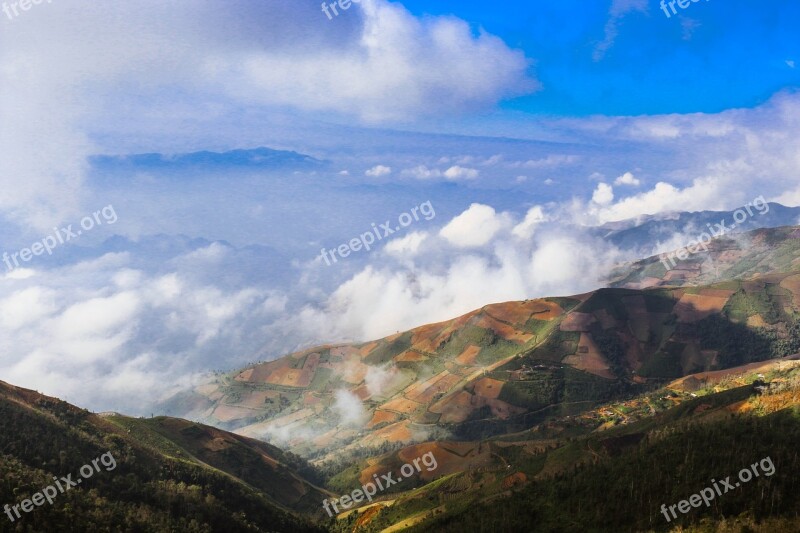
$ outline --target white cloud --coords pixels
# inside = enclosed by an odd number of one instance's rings
[[[339,417],[341,424],[349,426],[361,426],[365,421],[366,415],[366,411],[359,397],[353,393],[345,389],[341,389],[336,391],[334,396],[335,400],[333,407],[334,411]]]
[[[440,235],[454,246],[465,248],[482,246],[489,242],[494,236],[508,221],[507,217],[502,214],[498,215],[492,207],[480,204],[472,204],[467,210],[453,219],[441,229]]]
[[[541,206],[534,206],[527,211],[524,221],[513,227],[512,233],[518,237],[525,239],[528,239],[532,237],[537,227],[548,219]]]
[[[549,169],[572,165],[580,160],[580,157],[575,155],[550,155],[544,158],[513,163],[511,166],[516,168],[519,167],[534,169]]]
[[[446,179],[451,181],[464,180],[475,180],[479,175],[479,170],[455,165],[444,171],[443,175]]]
[[[726,209],[728,202],[725,186],[721,180],[712,178],[698,179],[689,187],[681,189],[668,183],[658,182],[652,190],[622,199],[615,203],[609,203],[614,197],[601,192],[601,200],[609,200],[604,202],[596,202],[603,206],[596,212],[600,223],[634,218],[643,214],[654,214],[667,211],[699,211],[705,209]],[[594,195],[600,190],[600,185]]]
[[[415,255],[424,241],[428,238],[428,232],[413,232],[403,237],[393,239],[386,244],[384,248],[384,251],[399,257]]]
[[[413,168],[403,170],[401,175],[412,177],[416,179],[425,180],[429,179],[438,178],[442,176],[442,172],[437,169],[431,169],[424,165],[420,165]]]
[[[12,24],[5,24],[0,39],[0,85],[9,97],[0,101],[0,212],[18,222],[44,231],[81,213],[88,156],[101,150],[96,141],[114,134],[127,138],[144,138],[133,122],[144,123],[154,118],[186,132],[188,124],[222,115],[226,108],[297,112],[316,119],[321,112],[350,120],[412,122],[423,117],[461,113],[494,107],[501,100],[533,91],[539,85],[527,75],[529,61],[522,51],[512,49],[499,38],[483,31],[473,32],[468,23],[452,16],[417,18],[396,1],[366,0],[329,25],[317,5],[269,0],[232,7],[209,0],[197,0],[189,11],[174,3],[151,0],[116,5],[85,0],[44,6]],[[131,92],[128,83],[132,76],[138,80],[138,90]],[[30,35],[49,35],[49,39],[31,41]],[[197,140],[183,138],[173,142],[187,145]]]
[[[614,197],[613,187],[605,183],[599,183],[592,196],[592,201],[597,204],[602,205],[608,205],[613,201]]]
[[[613,184],[618,186],[622,185],[626,185],[636,187],[640,186],[641,182],[631,172],[627,172],[622,175],[616,178]]]
[[[597,44],[594,51],[593,56],[594,61],[600,61],[614,44],[619,32],[619,21],[627,14],[634,11],[638,11],[643,13],[647,12],[647,0],[613,0],[609,12],[609,19],[606,24],[604,31],[605,35],[603,41]]]
[[[464,21],[451,17],[432,17],[417,19],[401,5],[381,0],[362,0],[361,26],[351,38],[349,46],[318,49],[310,48],[307,52],[291,56],[267,53],[256,54],[240,63],[225,60],[214,69],[213,74],[223,74],[234,83],[258,90],[247,93],[254,98],[260,97],[272,104],[280,103],[311,111],[332,109],[358,115],[367,120],[407,120],[409,115],[438,114],[444,111],[454,112],[492,104],[505,97],[529,92],[538,86],[526,77],[527,62],[522,53],[510,50],[500,39],[483,32],[475,36]]]
[[[365,176],[375,177],[379,177],[389,175],[392,171],[391,167],[386,166],[382,165],[377,165],[365,171]]]
[[[421,180],[425,180],[439,178],[444,178],[449,181],[469,180],[473,180],[478,178],[480,174],[479,170],[472,168],[455,165],[451,166],[445,170],[433,169],[424,165],[420,165],[416,167],[404,170],[401,174]]]

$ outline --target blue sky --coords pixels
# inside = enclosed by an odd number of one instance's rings
[[[605,1],[515,1],[495,2],[489,7],[482,2],[449,0],[435,2],[412,0],[403,3],[415,14],[454,15],[469,21],[472,26],[500,36],[511,46],[520,48],[535,61],[534,71],[543,88],[533,95],[502,103],[502,107],[538,114],[577,116],[596,114],[629,115],[670,113],[715,112],[734,107],[752,107],[764,102],[779,89],[800,83],[800,70],[787,64],[791,60],[800,68],[800,38],[796,22],[800,17],[800,3],[789,0],[754,2],[747,0],[703,0],[667,18],[655,0],[616,2],[624,12],[615,17],[610,14],[612,3]],[[606,40],[606,29],[611,19],[616,29],[616,37],[602,58],[595,57],[596,48]]]

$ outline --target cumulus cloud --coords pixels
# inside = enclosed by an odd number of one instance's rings
[[[614,198],[613,187],[605,183],[600,183],[597,187],[593,193],[592,197],[592,201],[597,204],[602,205],[607,205],[611,203]]]
[[[6,279],[0,288],[0,372],[5,380],[62,397],[86,407],[123,410],[136,414],[147,408],[141,398],[156,399],[170,389],[209,369],[226,368],[234,361],[221,362],[218,358],[221,351],[235,350],[231,355],[242,364],[264,344],[259,330],[283,311],[286,305],[286,295],[264,287],[227,288],[201,281],[197,269],[207,269],[212,278],[220,279],[219,271],[227,266],[199,259],[217,253],[208,247],[198,249],[163,263],[156,259],[147,270],[132,266],[135,257],[127,253],[113,253],[50,270],[34,271],[24,278]],[[155,272],[166,267],[167,273]]]
[[[476,179],[479,175],[479,171],[476,169],[463,167],[456,165],[447,169],[443,174],[445,178],[451,181],[464,180],[471,180]]]
[[[0,100],[0,213],[42,231],[81,213],[88,157],[100,148],[94,140],[115,133],[122,137],[139,137],[134,121],[146,122],[156,116],[165,125],[187,132],[187,124],[237,108],[292,111],[314,116],[322,112],[345,118],[373,122],[392,121],[413,122],[416,118],[488,108],[504,99],[536,90],[537,82],[528,75],[529,62],[522,51],[512,49],[499,38],[485,32],[474,33],[466,22],[452,16],[416,18],[400,4],[383,0],[365,0],[331,25],[316,5],[269,0],[232,7],[208,0],[198,0],[189,11],[174,3],[143,0],[135,4],[111,4],[84,1],[48,4],[5,26],[0,38],[0,85],[10,97]],[[132,76],[139,85],[134,95],[129,90]],[[49,35],[50,39],[31,39],[30,35]]]
[[[414,255],[419,251],[420,247],[427,238],[429,234],[426,232],[413,232],[403,237],[397,238],[390,241],[384,248],[385,252],[398,256]]]
[[[635,177],[631,172],[627,172],[620,176],[615,179],[614,184],[618,186],[623,185],[637,187],[641,184],[640,180]]]
[[[454,112],[495,103],[502,98],[532,91],[539,86],[526,75],[527,61],[522,53],[510,49],[498,38],[483,32],[475,36],[466,22],[452,17],[431,17],[420,20],[411,15],[402,5],[381,0],[362,0],[362,26],[348,48],[314,50],[295,57],[271,54],[256,54],[241,65],[227,62],[220,67],[232,81],[258,88],[262,97],[272,103],[283,103],[307,110],[337,110],[359,115],[366,120],[406,119],[409,115],[434,114],[444,111]]]
[[[392,171],[391,167],[386,166],[382,165],[376,165],[365,172],[365,176],[375,177],[379,177],[389,175]]]
[[[478,169],[456,165],[451,166],[443,171],[435,168],[429,168],[425,165],[420,165],[416,167],[404,170],[401,175],[412,177],[421,180],[426,180],[439,178],[443,178],[449,181],[472,180],[477,179],[481,173]]]
[[[508,218],[502,214],[498,215],[492,207],[480,204],[472,204],[465,212],[457,216],[441,229],[440,235],[450,243],[458,247],[466,248],[483,246],[508,222]]]
[[[403,170],[402,175],[412,177],[416,179],[423,180],[438,178],[442,176],[442,172],[437,169],[431,169],[424,165],[420,165],[413,168]]]
[[[708,178],[696,180],[691,186],[682,189],[665,182],[658,182],[652,190],[624,198],[615,203],[611,203],[613,196],[610,185],[601,191],[601,183],[592,199],[602,207],[594,211],[597,215],[597,220],[601,223],[629,219],[644,214],[653,214],[672,211],[698,211],[706,209],[724,210],[729,207],[724,183],[721,179]],[[601,202],[595,199],[599,192]]]
[[[532,237],[537,227],[548,220],[548,218],[542,206],[534,206],[527,212],[524,220],[513,228],[512,233],[516,236],[525,239]]]
[[[474,204],[451,220],[436,234],[427,235],[413,256],[383,255],[385,260],[366,266],[340,285],[318,304],[306,305],[293,314],[292,319],[280,320],[269,329],[286,335],[311,336],[329,341],[366,340],[378,338],[427,323],[450,319],[489,303],[562,294],[577,294],[598,287],[612,267],[625,256],[611,245],[592,236],[586,228],[572,225],[573,214],[566,210],[548,211],[542,206],[533,206],[522,218],[481,204]]]

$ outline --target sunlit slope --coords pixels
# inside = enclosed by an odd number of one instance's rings
[[[730,281],[703,287],[680,287],[649,290],[603,289],[585,295],[490,305],[453,320],[429,325],[364,344],[317,347],[225,375],[173,400],[173,408],[196,406],[192,416],[241,434],[292,446],[297,453],[316,459],[365,455],[431,439],[477,439],[522,430],[553,416],[579,414],[601,403],[631,396],[693,372],[721,369],[793,353],[799,349],[789,337],[799,329],[795,321],[800,305],[800,273],[787,272],[741,281]]]

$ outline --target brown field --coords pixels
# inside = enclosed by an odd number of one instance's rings
[[[385,442],[395,443],[400,442],[413,442],[413,436],[409,426],[409,421],[402,421],[390,425],[384,428],[380,429],[365,437],[362,441],[363,445],[368,446],[379,445]]]
[[[254,372],[254,370],[255,369],[251,368],[244,371],[237,375],[234,379],[238,381],[250,381]]]
[[[792,296],[794,305],[796,306],[800,305],[800,275],[794,275],[787,277],[780,283],[780,287],[790,291]]]
[[[562,314],[563,310],[555,303],[542,300],[529,300],[522,302],[508,302],[504,303],[487,305],[484,309],[493,316],[503,321],[521,326],[525,324],[532,315],[541,320],[549,320]]]
[[[277,427],[282,427],[298,422],[307,418],[314,415],[314,411],[308,408],[305,408],[295,412],[282,417],[275,418],[269,421],[269,423]]]
[[[270,376],[274,371],[287,366],[290,364],[289,358],[285,357],[277,360],[259,364],[253,367],[248,381],[260,383],[269,383]]]
[[[393,423],[399,421],[399,416],[395,413],[387,411],[381,410],[377,410],[370,421],[366,427],[370,429],[380,424],[387,423]]]
[[[442,415],[440,423],[457,423],[465,421],[476,407],[473,404],[473,396],[464,390],[454,395],[448,396],[431,406],[429,410],[430,412]]]
[[[421,471],[419,475],[425,481],[429,481],[435,478],[475,468],[489,465],[493,462],[490,446],[469,442],[429,442],[406,447],[399,451],[397,455],[401,461],[413,464],[414,459],[421,457],[427,453],[432,453],[436,460],[437,468],[431,472],[427,472],[427,468],[420,462]],[[363,473],[361,479],[365,479]],[[383,469],[382,473],[387,472]]]
[[[411,393],[407,388],[406,397],[416,402],[426,404],[433,400],[434,396],[439,393],[445,393],[449,392],[451,388],[461,380],[461,377],[451,374],[447,371],[444,371],[421,385],[411,386],[415,389]]]
[[[699,295],[684,294],[676,305],[673,311],[678,317],[678,322],[690,323],[698,321],[703,319],[714,313],[721,312],[730,297],[719,297]]]
[[[343,365],[336,369],[337,373],[341,375],[342,379],[346,382],[355,385],[357,385],[363,382],[368,370],[370,368],[359,360],[355,359],[351,359],[344,362]]]
[[[736,291],[724,289],[701,289],[699,292],[700,295],[718,298],[730,298]]]
[[[360,350],[350,345],[332,347],[330,352],[332,357],[336,357],[345,358],[349,356],[356,355],[360,355]]]
[[[676,269],[671,270],[666,273],[664,277],[664,281],[670,282],[671,281],[681,281],[694,278],[696,273],[692,271],[684,269]]]
[[[559,328],[562,331],[575,331],[579,332],[588,331],[590,325],[596,321],[596,317],[590,313],[586,313],[572,312],[560,323]]]
[[[413,412],[422,405],[418,403],[403,397],[399,397],[381,405],[380,409],[397,412],[403,414],[409,414]]]
[[[359,349],[359,353],[362,358],[366,357],[370,353],[378,346],[378,342],[373,342],[364,346]]]
[[[582,370],[603,377],[612,379],[615,377],[610,371],[607,362],[592,338],[587,333],[582,333],[580,339],[576,354],[565,357],[563,362],[572,366],[577,369]],[[581,353],[584,348],[586,353]]]
[[[221,422],[229,422],[255,416],[258,412],[258,411],[252,409],[224,404],[219,404],[213,412],[214,417]]]
[[[317,437],[313,441],[315,446],[322,448],[326,448],[330,447],[336,440],[338,432],[337,427],[328,431]]]
[[[468,345],[461,354],[454,359],[456,363],[466,366],[471,366],[475,364],[475,360],[481,349],[481,347],[473,345]]]
[[[494,331],[499,336],[504,339],[522,344],[533,338],[533,335],[519,330],[495,319],[483,313],[474,323],[474,325],[480,327]]]
[[[359,399],[363,401],[369,398],[371,395],[366,384],[365,384],[358,387],[351,392],[356,395]]]
[[[267,398],[279,399],[280,395],[279,391],[254,391],[243,395],[241,400],[237,404],[241,406],[254,409],[259,409],[264,407]]]
[[[394,358],[394,361],[399,362],[419,362],[424,361],[430,358],[417,352],[410,350],[406,350]]]
[[[481,311],[476,310],[452,320],[428,325],[412,330],[412,348],[429,353],[435,352],[439,345],[443,342],[450,336],[452,332],[463,327],[476,315]]]
[[[527,476],[522,472],[517,472],[505,478],[502,483],[502,487],[505,489],[509,489],[517,486],[524,485],[527,481]]]
[[[474,391],[476,395],[491,399],[497,399],[505,382],[490,378],[483,378],[474,384]]]
[[[214,383],[207,384],[201,385],[195,388],[195,392],[203,396],[212,401],[216,401],[220,400],[224,397],[224,393],[220,390],[218,385]]]
[[[413,330],[411,344],[412,342],[412,348],[428,353],[434,353],[438,345],[437,341],[442,330],[446,329],[446,325],[440,324],[430,324]]]
[[[301,387],[300,382],[305,380],[303,377],[303,371],[298,369],[293,369],[288,367],[285,367],[274,370],[269,376],[266,381],[266,383],[277,385],[293,387]]]

